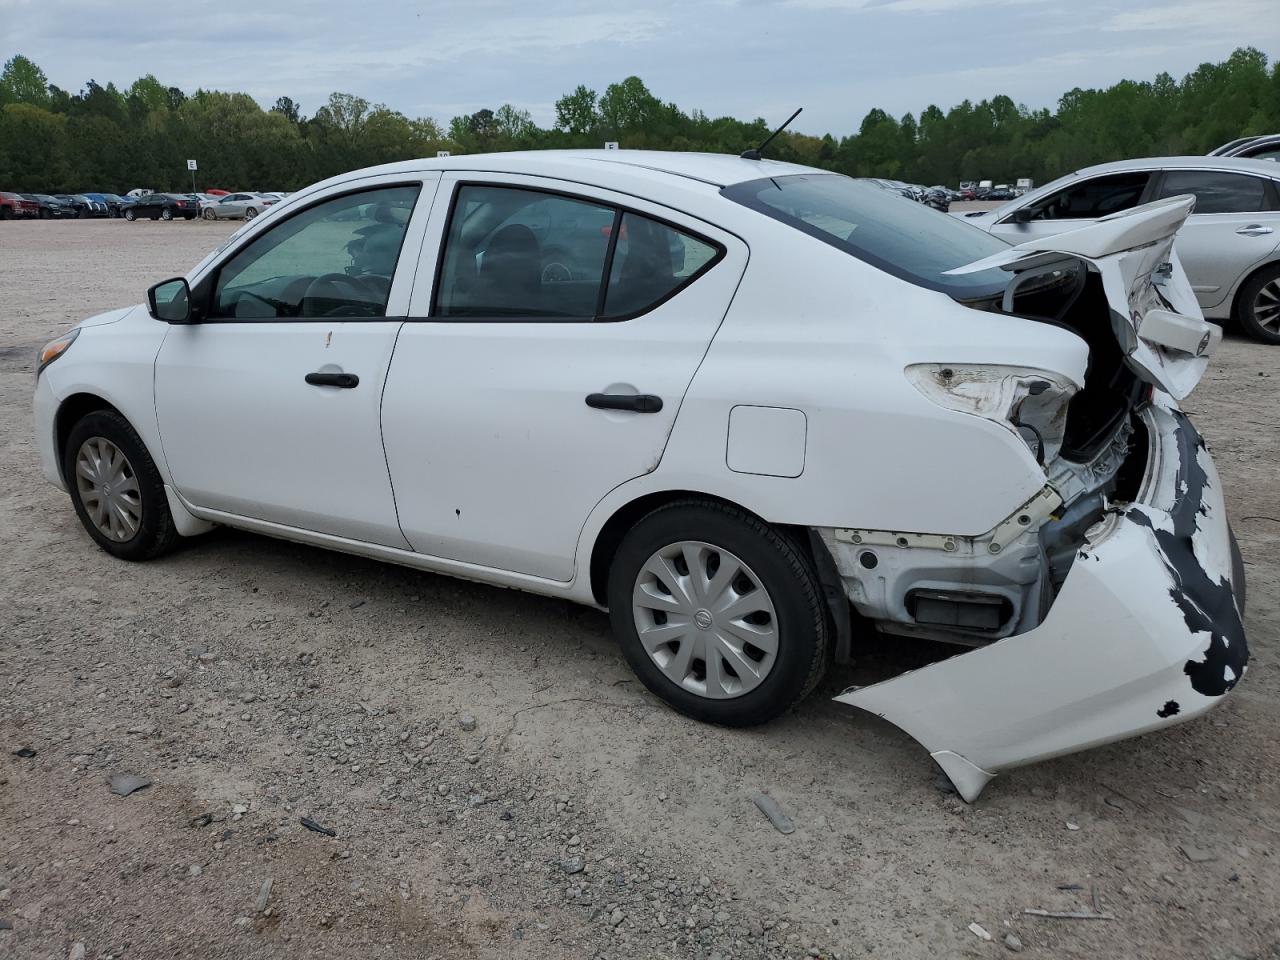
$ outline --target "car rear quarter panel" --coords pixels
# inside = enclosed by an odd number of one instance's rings
[[[749,237],[751,260],[726,319],[688,390],[658,471],[617,488],[592,516],[595,530],[619,505],[661,489],[699,491],[735,502],[774,523],[976,535],[990,530],[1044,485],[1046,476],[1015,433],[987,420],[939,408],[910,385],[903,372],[907,364],[925,362],[1004,364],[1052,370],[1082,382],[1088,349],[1075,334],[1035,322],[968,309],[940,293],[896,279],[821,242],[767,221]],[[731,411],[741,404],[799,410],[807,419],[803,471],[795,477],[764,476],[733,471],[726,461]]]

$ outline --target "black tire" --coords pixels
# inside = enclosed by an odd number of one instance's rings
[[[174,216],[172,209],[165,207],[160,211],[160,218],[165,221],[169,221],[173,220]]]
[[[202,218],[208,221],[213,221],[217,219],[216,212],[211,208],[206,208],[202,213]]]
[[[252,207],[248,207],[245,212],[245,219],[248,220],[254,219],[258,213],[256,209]]]
[[[180,540],[170,512],[162,478],[139,436],[126,419],[114,411],[100,410],[87,414],[71,428],[63,454],[63,470],[77,516],[93,540],[105,551],[118,558],[133,561],[149,560],[172,550]],[[109,538],[99,530],[90,517],[79,492],[76,468],[77,454],[85,442],[96,437],[104,438],[117,447],[125,456],[138,484],[141,503],[141,518],[137,531],[130,539],[122,541]]]
[[[136,219],[136,212],[132,208],[124,210],[123,215],[124,219],[129,222],[134,222]]]
[[[817,685],[827,668],[830,625],[818,577],[807,554],[789,537],[743,510],[716,502],[691,499],[664,505],[645,516],[625,535],[613,559],[609,573],[608,596],[612,628],[633,671],[650,691],[681,713],[701,721],[730,726],[747,726],[765,723],[800,703]],[[700,541],[733,553],[754,572],[771,598],[777,618],[778,649],[772,669],[754,689],[729,699],[707,699],[669,679],[647,653],[639,639],[631,599],[637,577],[650,557],[662,547],[682,541]]]
[[[52,217],[52,214],[49,210],[42,208],[39,213],[39,219],[48,219]]]
[[[9,220],[13,218],[13,213],[11,209],[7,207],[0,207],[0,220]]]
[[[1247,281],[1241,288],[1237,300],[1236,319],[1242,331],[1251,338],[1267,344],[1280,345],[1280,325],[1273,329],[1266,328],[1256,314],[1256,307],[1259,296],[1267,285],[1280,283],[1280,264],[1273,264],[1261,270]],[[1276,323],[1276,317],[1266,317],[1267,323]]]

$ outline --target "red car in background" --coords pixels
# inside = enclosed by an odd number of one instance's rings
[[[0,219],[29,218],[35,218],[39,216],[39,204],[12,192],[0,192]]]

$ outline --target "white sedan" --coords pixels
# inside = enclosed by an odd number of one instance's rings
[[[1191,200],[1158,201],[1086,230],[1012,247],[964,223],[845,177],[758,158],[585,150],[411,161],[346,174],[302,190],[244,227],[187,274],[148,290],[148,304],[94,316],[43,349],[35,394],[35,428],[45,476],[66,490],[89,537],[116,558],[150,560],[217,524],[607,608],[622,652],[651,692],[692,717],[733,726],[764,722],[793,706],[817,686],[831,662],[848,663],[875,629],[906,646],[934,640],[955,654],[835,698],[886,717],[920,740],[968,800],[1003,768],[1185,721],[1216,705],[1244,674],[1243,578],[1212,459],[1177,401],[1197,384],[1221,331],[1204,322],[1171,245]]]
[[[270,207],[279,202],[279,198],[265,194],[241,192],[214,198],[207,202],[201,201],[201,215],[205,220],[228,219],[242,219],[251,220]]]
[[[1028,193],[991,211],[961,215],[969,222],[1014,243],[1076,229],[1158,198],[1191,195],[1196,198],[1195,208],[1178,235],[1176,247],[1205,316],[1221,321],[1234,320],[1246,334],[1265,343],[1280,344],[1280,165],[1268,160],[1210,156],[1133,159],[1085,168]]]

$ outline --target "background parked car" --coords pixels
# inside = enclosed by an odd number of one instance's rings
[[[39,216],[39,205],[16,193],[8,192],[0,192],[0,219],[33,218]]]
[[[63,200],[71,205],[76,217],[82,218],[95,217],[107,217],[111,215],[106,203],[82,194],[83,195],[56,195],[55,199]]]
[[[108,216],[113,217],[120,217],[124,206],[132,204],[132,198],[127,198],[121,197],[115,194],[105,193],[89,193],[84,196],[102,203],[107,206]]]
[[[124,219],[131,221],[142,218],[169,220],[180,218],[188,220],[196,218],[199,214],[199,202],[179,194],[152,193],[138,198],[137,201],[124,209]]]
[[[1261,160],[1280,161],[1280,134],[1247,137],[1234,140],[1212,151],[1209,156],[1235,157]]]
[[[254,193],[240,192],[220,198],[218,202],[210,204],[202,209],[201,214],[205,219],[252,219],[268,207],[278,202],[277,198]]]
[[[944,213],[949,211],[952,198],[951,192],[945,186],[937,185],[924,189],[923,203]]]
[[[1196,196],[1196,206],[1177,235],[1175,248],[1205,316],[1219,322],[1235,319],[1245,333],[1263,342],[1280,345],[1280,164],[1253,159],[1202,156],[1135,159],[1089,167],[1059,179],[995,210],[964,215],[966,220],[1014,244],[1083,227],[1107,215],[1127,210],[1152,200],[1188,194]]]
[[[27,199],[35,202],[38,206],[40,219],[75,217],[75,211],[70,203],[53,196],[44,194],[29,194],[22,195]]]

